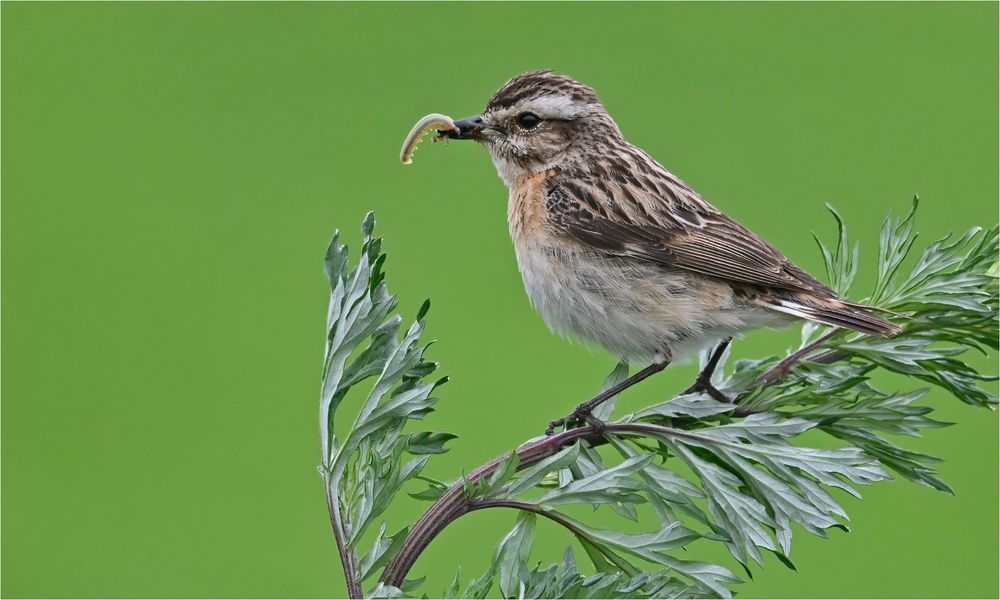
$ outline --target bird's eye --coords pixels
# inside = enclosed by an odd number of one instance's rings
[[[529,112],[518,115],[517,120],[518,125],[523,129],[529,131],[534,129],[541,123],[541,119],[536,115]]]

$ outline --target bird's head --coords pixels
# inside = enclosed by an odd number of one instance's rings
[[[517,76],[502,86],[488,102],[482,114],[455,122],[456,129],[447,134],[450,139],[472,139],[482,144],[489,150],[498,172],[508,185],[519,177],[553,168],[565,161],[584,157],[604,140],[621,138],[620,131],[603,106],[593,89],[570,78],[547,71],[534,71]]]

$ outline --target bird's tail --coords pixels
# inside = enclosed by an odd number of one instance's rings
[[[874,308],[833,298],[810,302],[777,298],[767,302],[768,308],[807,320],[881,337],[892,337],[900,333],[901,327],[873,313]]]

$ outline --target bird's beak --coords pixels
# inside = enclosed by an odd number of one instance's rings
[[[455,128],[446,132],[441,132],[446,134],[449,139],[470,139],[477,140],[485,127],[483,119],[478,116],[455,121]]]

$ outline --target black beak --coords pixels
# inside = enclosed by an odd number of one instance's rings
[[[446,132],[448,139],[477,139],[485,126],[482,118],[478,116],[460,120],[455,122],[455,129]]]

